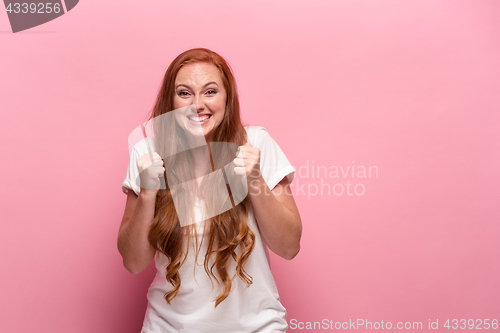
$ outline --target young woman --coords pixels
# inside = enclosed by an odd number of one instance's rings
[[[141,333],[190,332],[232,332],[283,332],[287,331],[286,311],[282,304],[271,272],[267,247],[289,261],[299,253],[302,228],[300,216],[289,187],[294,177],[295,171],[280,148],[263,126],[242,126],[235,80],[229,66],[221,56],[207,49],[198,48],[183,52],[172,62],[167,70],[150,119],[154,128],[154,139],[147,137],[134,145],[122,189],[127,195],[126,207],[118,235],[118,246],[125,268],[134,274],[142,272],[155,257],[157,274],[148,291],[148,305]]]

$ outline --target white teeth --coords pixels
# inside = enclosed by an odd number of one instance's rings
[[[199,117],[189,116],[189,119],[193,121],[200,122],[201,122],[209,118],[210,116],[208,115],[204,115],[206,116]]]

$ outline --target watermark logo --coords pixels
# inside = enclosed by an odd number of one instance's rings
[[[317,196],[348,196],[359,197],[365,195],[366,191],[366,186],[365,181],[379,178],[379,169],[377,165],[361,165],[352,160],[351,165],[315,165],[315,162],[307,160],[305,165],[299,166],[295,182],[289,186],[294,187],[294,194],[299,195],[306,196],[308,200]]]
[[[79,0],[64,0],[56,1],[52,0],[42,1],[27,1],[23,0],[19,1],[14,0],[3,0],[13,33],[29,29],[40,25],[55,19],[65,14],[74,8],[78,4]]]
[[[163,161],[165,169],[165,176],[161,178],[159,188],[164,189],[169,188],[181,227],[200,222],[219,215],[231,209],[243,201],[248,196],[248,186],[246,176],[236,174],[234,160],[238,153],[239,146],[230,142],[206,142],[202,120],[199,124],[188,119],[197,113],[193,104],[189,106],[174,110],[153,118],[135,129],[129,136],[129,150],[131,154],[134,147],[138,150],[139,155],[148,157],[152,166],[154,162],[153,152],[157,153]],[[145,184],[141,184],[141,174],[147,172],[147,168],[139,172],[135,180],[135,185],[144,189]],[[201,210],[193,211],[193,207],[197,207]],[[202,186],[202,181],[208,186]]]
[[[194,105],[185,107],[168,112],[151,119],[135,129],[129,136],[129,152],[136,155],[136,172],[131,173],[130,180],[137,193],[140,188],[151,190],[168,189],[182,227],[207,220],[231,209],[243,201],[251,190],[252,195],[267,195],[280,195],[279,191],[285,191],[290,196],[292,187],[296,195],[306,196],[308,200],[317,196],[342,196],[359,197],[365,195],[366,191],[365,181],[379,177],[379,170],[377,165],[360,165],[353,162],[349,165],[318,165],[313,161],[306,161],[306,165],[297,168],[298,172],[292,173],[295,168],[287,167],[289,179],[296,175],[295,183],[272,190],[268,187],[258,186],[265,176],[276,175],[276,165],[261,163],[258,177],[253,171],[250,178],[236,171],[241,165],[235,163],[239,155],[239,146],[230,142],[207,142],[205,136],[210,130],[209,115],[198,116]]]

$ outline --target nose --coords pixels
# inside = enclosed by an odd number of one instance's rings
[[[195,98],[194,105],[196,109],[197,113],[203,112],[205,107],[203,99],[201,96],[196,96]]]

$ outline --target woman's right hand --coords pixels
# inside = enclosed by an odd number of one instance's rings
[[[160,188],[160,177],[163,177],[165,170],[163,161],[158,153],[153,152],[138,157],[136,161],[138,169],[140,179],[140,183],[141,191],[145,190],[149,192],[157,193]]]

